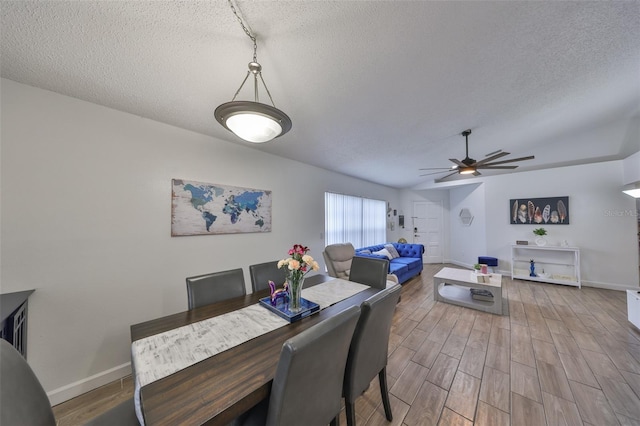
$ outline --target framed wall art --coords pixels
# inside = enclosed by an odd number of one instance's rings
[[[512,199],[509,201],[510,215],[510,223],[524,225],[537,225],[541,224],[548,225],[568,225],[570,222],[569,197],[564,195],[563,197],[531,198]]]
[[[172,179],[171,236],[180,236],[220,234],[238,233],[271,232],[271,218],[272,196],[271,191],[189,181],[178,179]]]

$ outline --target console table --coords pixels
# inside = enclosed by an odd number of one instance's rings
[[[544,246],[522,245],[511,245],[511,271],[512,279],[518,279],[535,281],[556,284],[560,284],[581,287],[580,266],[580,249],[576,247]],[[532,259],[535,263],[535,276],[530,276],[530,262]]]
[[[7,340],[11,344],[26,358],[27,354],[27,327],[28,297],[36,290],[27,290],[18,292],[10,293],[0,294],[0,338]]]

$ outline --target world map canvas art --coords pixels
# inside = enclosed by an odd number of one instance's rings
[[[172,208],[171,231],[172,236],[204,235],[217,234],[264,232],[271,232],[271,214],[272,198],[271,191],[189,181],[178,179],[172,179]]]

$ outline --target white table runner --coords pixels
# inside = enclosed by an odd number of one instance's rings
[[[132,343],[132,359],[135,376],[135,390],[134,394],[136,413],[140,423],[144,425],[140,401],[140,391],[141,387],[181,370],[210,357],[288,324],[290,323],[257,303],[241,309],[144,338]],[[321,310],[369,288],[369,286],[337,278],[303,290],[302,297],[319,304]]]

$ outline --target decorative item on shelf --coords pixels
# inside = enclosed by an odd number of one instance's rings
[[[474,271],[475,273],[479,273],[481,272],[481,268],[482,268],[481,264],[477,263],[475,263],[474,266]]]
[[[286,281],[283,285],[283,288],[277,290],[275,283],[271,280],[268,281],[270,292],[271,304],[275,306],[277,303],[278,299],[282,299],[288,302],[289,295],[288,294],[288,284]]]
[[[295,244],[288,252],[289,258],[283,259],[278,262],[278,268],[286,267],[286,275],[289,300],[289,310],[292,312],[298,312],[302,309],[301,294],[304,281],[305,275],[311,271],[319,271],[319,264],[308,254],[309,248],[299,244]]]
[[[537,236],[535,240],[537,246],[545,246],[547,242],[544,236],[547,235],[547,231],[543,228],[538,228],[533,230],[533,233]]]
[[[408,241],[404,238],[400,238],[398,241],[398,243],[406,244],[407,242]]]
[[[535,272],[535,263],[533,259],[531,259],[530,262],[530,272],[529,276],[532,277],[537,277],[537,276]]]

